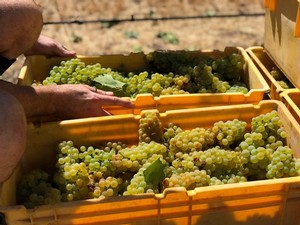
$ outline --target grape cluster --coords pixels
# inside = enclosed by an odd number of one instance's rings
[[[129,148],[125,148],[120,151],[119,150],[119,154],[125,158],[130,159],[134,164],[134,161],[136,161],[140,164],[138,165],[144,164],[144,163],[151,155],[155,154],[159,154],[165,156],[166,156],[167,152],[167,149],[165,145],[158,143],[154,141],[149,142],[151,143],[140,142],[139,145],[130,147]]]
[[[23,203],[27,208],[32,208],[35,206],[49,204],[54,204],[60,202],[62,198],[61,193],[59,189],[55,188],[49,174],[39,169],[37,169],[29,172],[22,177],[21,183],[17,187],[17,195],[18,201]]]
[[[87,65],[78,58],[73,58],[75,59],[71,59],[64,61],[62,61],[59,66],[55,66],[50,70],[49,75],[42,82],[43,85],[56,84],[83,84],[92,85],[92,80],[96,77],[100,75],[109,74],[115,74],[115,73],[119,74],[115,71],[113,71],[109,68],[102,68],[100,64],[99,63],[88,65]]]
[[[295,165],[296,163],[294,159],[293,158],[293,151],[287,146],[279,146],[274,152],[272,156],[270,164],[268,164],[266,177],[269,179],[276,178],[288,177],[292,177],[298,175]]]
[[[266,170],[272,159],[278,147],[283,146],[283,142],[287,136],[286,132],[282,126],[282,123],[278,115],[277,111],[273,111],[268,113],[262,114],[252,119],[251,124],[251,133],[245,133],[243,141],[239,145],[242,150],[243,155],[247,158],[247,165],[248,175],[251,180],[263,179],[266,178],[267,171]]]
[[[294,88],[293,84],[289,81],[281,71],[276,67],[272,67],[270,71],[271,76],[275,79],[280,86],[284,89]]]
[[[205,150],[211,146],[214,145],[215,141],[215,135],[211,130],[207,130],[203,128],[195,128],[191,130],[186,130],[181,132],[176,135],[171,139],[169,144],[170,154],[172,156],[178,152],[189,152]]]
[[[244,83],[239,82],[237,83],[236,83],[229,87],[229,89],[227,89],[226,93],[241,93],[246,94],[248,93],[248,89]]]
[[[191,190],[196,188],[197,187],[205,186],[209,186],[210,182],[210,177],[205,170],[199,170],[197,169],[193,171],[188,171],[180,173],[172,173],[171,176],[166,178],[163,183],[164,187],[164,188],[175,187],[184,187],[188,190]]]
[[[219,145],[208,149],[204,151],[195,151],[188,153],[184,153],[180,152],[176,153],[175,158],[172,162],[172,167],[178,172],[190,172],[196,169],[200,170],[204,169],[207,173],[209,175],[213,176],[217,176],[224,173],[224,171],[229,172],[232,170],[242,169],[243,163],[240,159],[240,155],[235,151],[222,149]]]
[[[216,59],[212,64],[212,68],[217,72],[222,75],[222,77],[226,80],[235,81],[239,81],[242,73],[243,73],[243,67],[245,62],[243,56],[239,54],[235,53],[231,53],[233,54],[226,56],[222,58]]]
[[[187,89],[190,90],[196,89],[198,93],[226,93],[229,88],[230,90],[230,86],[228,81],[221,80],[221,78],[220,74],[216,73],[214,73],[212,66],[208,65],[204,65],[203,67],[201,66],[196,66],[193,68],[191,76],[193,81],[194,81],[193,85],[188,86]]]
[[[141,114],[141,117],[139,125],[139,141],[148,143],[152,141],[158,142],[159,143],[163,143],[163,130],[161,122],[158,116],[160,115],[156,112],[152,111],[146,111]]]
[[[166,162],[164,159],[163,155],[159,154],[152,154],[147,158],[138,171],[133,177],[130,181],[130,183],[127,187],[126,191],[122,192],[124,196],[129,195],[147,193],[159,193],[159,189],[158,186],[152,183],[147,183],[143,172],[155,161],[155,160],[160,159],[164,165]]]
[[[247,124],[245,121],[241,121],[237,119],[235,119],[235,120],[223,122],[223,121],[216,122],[213,127],[212,130],[215,134],[215,136],[218,140],[218,144],[224,148],[228,148],[228,147],[236,142],[240,142],[242,140],[244,132],[245,132]]]
[[[106,76],[110,76],[113,80],[121,82],[124,86],[121,94],[117,87],[109,87],[118,96],[124,96],[135,97],[139,94],[146,93],[150,93],[154,96],[179,94],[198,93],[223,93],[230,92],[249,93],[245,83],[241,82],[241,76],[243,72],[244,59],[242,55],[235,53],[216,59],[205,55],[193,56],[184,51],[174,52],[165,52],[155,51],[146,55],[146,62],[147,66],[145,71],[127,73],[123,72],[115,71],[110,68],[104,68],[98,63],[87,65],[78,58],[63,61],[57,66],[52,67],[48,76],[42,82],[43,85],[56,84],[86,84],[92,86],[97,86],[98,82],[96,77]]]
[[[182,66],[186,65],[195,66],[198,64],[198,59],[189,54],[185,51],[153,51],[155,52],[151,52],[146,55],[146,59],[151,69],[160,73],[172,72],[176,72],[182,70]],[[210,58],[205,56],[201,56],[201,61],[203,61],[203,64],[212,58]]]
[[[23,177],[21,184],[22,190],[19,194],[21,203],[30,208],[42,204],[49,204],[61,201],[72,201],[76,200],[149,193],[162,193],[166,188],[175,187],[185,187],[188,191],[200,187],[244,182],[256,180],[290,177],[300,175],[300,161],[293,156],[293,151],[285,144],[287,135],[278,114],[275,110],[252,118],[251,123],[236,119],[225,121],[216,121],[211,127],[205,128],[197,127],[190,130],[184,130],[180,126],[170,123],[164,129],[156,111],[149,110],[142,113],[140,120],[139,140],[136,145],[128,146],[120,142],[108,142],[98,146],[87,146],[75,147],[73,141],[63,141],[58,146],[56,169],[53,175],[53,181],[49,181],[50,175],[43,172],[34,171]]]
[[[175,135],[176,135],[181,132],[183,131],[180,127],[172,123],[169,123],[165,129],[164,133],[163,134],[164,143],[168,149],[170,145],[170,143],[169,145],[171,139],[175,137]]]
[[[108,142],[99,148],[91,146],[82,146],[79,148],[74,147],[72,141],[64,141],[59,144],[59,150],[57,156],[57,165],[56,163],[57,170],[54,176],[54,181],[62,192],[62,197],[63,201],[67,201],[78,200],[102,196],[111,196],[117,193],[122,180],[117,177],[118,173],[115,172],[117,167],[113,162],[115,162],[115,155],[120,151],[126,147],[126,145],[120,142]],[[127,162],[121,161],[124,165]],[[113,176],[117,176],[110,179]],[[118,185],[115,185],[116,181]]]

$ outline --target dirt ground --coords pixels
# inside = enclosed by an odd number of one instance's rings
[[[190,50],[217,49],[221,50],[228,46],[248,48],[252,46],[263,45],[264,33],[264,0],[142,0],[84,0],[80,1],[70,0],[35,0],[42,6],[45,25],[41,33],[57,40],[68,48],[76,51],[78,55],[124,54],[139,51],[147,52],[159,49],[171,50],[183,49]],[[91,24],[91,20],[135,19],[177,17],[194,17],[201,15],[205,18],[134,21],[122,22],[114,24],[96,22]],[[15,82],[25,57],[20,57],[15,64],[3,75],[3,79]],[[48,24],[49,22],[74,21],[87,21],[80,24],[76,23],[66,24]],[[239,14],[239,17],[219,17],[228,14]],[[162,34],[168,34],[172,38],[166,40]],[[243,14],[255,14],[262,14],[255,16],[243,16]]]

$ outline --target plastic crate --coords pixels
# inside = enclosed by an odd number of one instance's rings
[[[300,91],[297,89],[293,90],[291,90],[283,92],[281,95],[282,98],[284,103],[288,109],[294,117],[298,122],[299,124],[300,122]]]
[[[265,13],[265,24],[264,43],[264,47],[269,55],[272,59],[283,72],[287,77],[295,86],[295,87],[300,88],[300,78],[299,74],[300,66],[299,62],[300,56],[300,50],[299,52],[300,44],[300,15],[299,2],[296,0],[266,0],[265,3],[266,8]]]
[[[284,224],[289,225],[299,224],[300,216],[298,212],[300,208],[300,177],[255,181],[243,183],[203,187],[188,191],[183,188],[173,188],[167,189],[161,194],[147,194],[78,201],[41,206],[27,211],[23,205],[16,205],[15,196],[15,191],[20,175],[31,169],[38,168],[46,170],[54,170],[55,148],[60,141],[72,139],[76,145],[97,143],[106,140],[118,140],[136,144],[138,140],[138,126],[140,115],[131,115],[127,114],[114,117],[90,118],[49,123],[36,127],[31,125],[28,130],[28,138],[27,149],[22,162],[15,172],[2,186],[0,211],[5,220],[2,224],[15,225],[41,225],[58,224],[95,225],[103,224],[110,225],[115,224],[148,225],[152,224],[177,225],[208,225],[212,224],[217,225],[241,224],[246,225],[280,225]],[[276,110],[279,115],[288,134],[287,144],[294,149],[294,157],[300,157],[299,139],[300,135],[300,126],[295,120],[282,102],[274,100],[265,100],[257,105],[249,104],[200,108],[181,110],[172,110],[160,114],[160,119],[164,127],[170,122],[178,124],[184,129],[191,129],[197,127],[209,128],[216,121],[224,120],[240,119],[250,123],[254,116]]]
[[[222,51],[216,50],[194,51],[188,51],[189,54],[194,55],[206,55],[217,58],[233,53],[233,52],[242,54],[245,60],[244,73],[240,80],[246,83],[250,91],[246,94],[238,93],[216,93],[172,95],[168,95],[157,97],[152,97],[152,95],[140,94],[132,100],[136,106],[134,110],[121,107],[113,106],[105,107],[105,109],[115,115],[130,113],[137,115],[144,109],[155,108],[162,112],[173,109],[182,109],[220,105],[251,103],[255,104],[262,100],[264,96],[269,90],[269,86],[253,63],[244,49],[239,47],[227,47]],[[132,53],[128,55],[112,55],[94,56],[90,57],[86,56],[78,56],[82,61],[88,64],[100,63],[102,67],[109,67],[113,69],[123,68],[121,69],[126,72],[133,71],[144,71],[146,67],[146,55],[143,53]],[[27,58],[22,69],[21,69],[18,82],[21,85],[31,85],[34,81],[41,82],[48,74],[50,70],[54,65],[58,65],[62,60],[66,60],[66,58],[48,58],[41,56],[33,56]],[[43,118],[31,118],[34,120],[43,120]]]
[[[271,71],[273,67],[277,67],[276,65],[268,55],[263,47],[258,46],[254,46],[252,47],[246,49],[246,50],[250,56],[254,63],[258,68],[260,72],[263,76],[268,84],[270,88],[270,92],[269,95],[270,99],[277,100],[281,100],[281,98],[280,93],[281,93],[286,90],[294,89],[295,88],[286,89],[282,88],[278,82],[273,77],[270,72]]]

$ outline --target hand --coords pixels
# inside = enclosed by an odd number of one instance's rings
[[[50,85],[45,87],[50,88],[52,93],[49,93],[50,99],[48,103],[52,104],[54,109],[54,113],[58,116],[65,118],[80,118],[102,116],[112,115],[101,107],[105,105],[110,106],[121,106],[129,108],[133,108],[134,104],[128,100],[127,100],[114,96],[112,92],[106,92],[87,85],[82,85],[66,84],[64,85]]]
[[[46,36],[40,35],[38,39],[34,45],[25,53],[24,54],[25,56],[34,55],[44,55],[48,57],[58,56],[63,57],[72,57],[76,56],[76,53],[67,49],[61,44],[57,42],[51,38]]]

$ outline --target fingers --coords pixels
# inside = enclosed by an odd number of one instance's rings
[[[88,86],[89,87],[87,88],[93,92],[97,93],[101,95],[107,95],[112,96],[115,94],[113,92],[105,91],[95,88],[97,87],[92,87]]]
[[[74,51],[69,50],[63,46],[61,45],[57,45],[56,52],[56,54],[62,57],[72,57],[76,56],[76,52]]]
[[[117,97],[113,96],[103,95],[102,98],[98,99],[101,101],[101,105],[106,105],[117,106],[121,106],[129,108],[133,108],[134,106],[134,105],[131,101],[127,100]]]
[[[119,97],[114,96],[114,93],[112,92],[103,91],[94,87],[88,86],[86,86],[89,90],[93,92],[98,94],[97,96],[99,100],[101,105],[117,106],[121,106],[129,108],[133,108],[134,106],[134,104],[129,100],[123,99]]]
[[[95,92],[100,94],[103,95],[107,95],[112,96],[115,94],[113,92],[101,91],[103,90],[96,89],[96,91]]]

